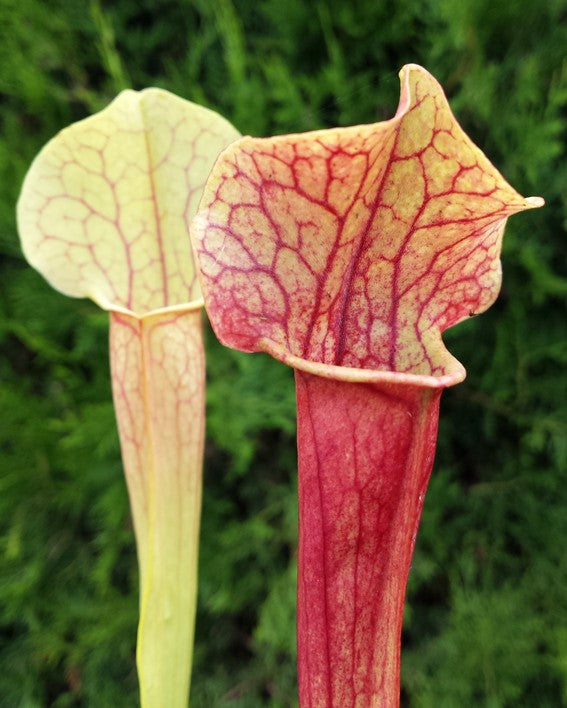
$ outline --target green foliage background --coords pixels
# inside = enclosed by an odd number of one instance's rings
[[[468,381],[444,394],[438,453],[412,569],[403,641],[403,704],[415,708],[567,705],[567,317],[566,218],[567,6],[565,0],[499,2],[494,0],[347,0],[334,2],[290,0],[0,0],[0,412],[0,707],[135,706],[138,700],[134,658],[138,572],[111,400],[107,356],[107,317],[89,302],[70,300],[53,291],[22,259],[15,227],[14,206],[25,170],[40,147],[62,127],[103,107],[124,87],[160,86],[220,111],[244,133],[264,135],[381,120],[394,114],[399,93],[397,71],[405,62],[420,62],[439,78],[462,125],[521,193],[544,195],[547,208],[512,218],[504,241],[504,291],[489,313],[459,326],[445,337],[453,353],[468,367]],[[191,706],[280,707],[295,705],[294,608],[296,521],[295,417],[292,372],[264,356],[244,356],[222,348],[208,332],[208,421],[199,604]]]

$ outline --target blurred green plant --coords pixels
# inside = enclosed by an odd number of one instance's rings
[[[137,604],[135,552],[110,396],[105,317],[86,301],[64,301],[24,264],[18,245],[13,209],[24,173],[36,152],[58,129],[105,106],[126,80],[137,90],[154,84],[220,111],[243,133],[266,135],[389,118],[397,99],[399,67],[409,61],[421,63],[440,79],[467,132],[521,193],[544,195],[547,208],[510,222],[504,244],[504,287],[497,305],[480,319],[473,318],[444,336],[453,354],[467,363],[468,380],[444,397],[436,468],[426,502],[412,571],[404,635],[404,706],[555,706],[567,704],[567,484],[567,365],[565,233],[566,216],[567,8],[565,1],[497,3],[490,0],[357,1],[119,0],[98,2],[5,0],[0,5],[0,178],[4,187],[0,207],[0,489],[0,707],[137,705],[134,651]],[[224,349],[210,337],[207,350],[210,381],[197,636],[191,706],[294,706],[294,565],[296,514],[293,381],[263,356],[241,357]]]

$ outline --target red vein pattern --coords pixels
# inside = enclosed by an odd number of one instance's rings
[[[463,132],[453,117],[440,86],[425,70],[409,67],[404,76],[400,106],[396,117],[386,123],[266,139],[242,138],[224,152],[214,168],[192,228],[208,310],[221,342],[248,351],[263,349],[330,365],[438,376],[446,374],[453,363],[441,342],[440,331],[491,305],[500,287],[500,244],[506,217],[531,205],[515,192]]]
[[[433,461],[441,390],[465,378],[464,368],[444,349],[442,330],[489,307],[498,293],[501,277],[499,256],[504,226],[508,215],[544,203],[538,198],[525,199],[516,193],[458,126],[437,81],[422,68],[411,64],[401,71],[401,99],[395,118],[383,123],[265,139],[242,138],[223,152],[213,169],[191,229],[208,315],[221,342],[244,351],[265,351],[296,368],[298,431],[299,538],[298,565],[298,664],[300,705],[306,708],[394,708],[399,702],[400,639],[405,589],[424,496]]]

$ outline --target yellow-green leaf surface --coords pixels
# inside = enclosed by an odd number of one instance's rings
[[[188,229],[210,169],[219,151],[239,135],[234,128],[217,114],[158,89],[148,89],[141,92],[125,91],[105,110],[62,131],[41,152],[27,173],[18,207],[18,219],[23,248],[27,259],[58,290],[74,297],[89,297],[106,309],[124,308],[140,315],[157,308],[186,303],[200,296],[188,240]]]
[[[195,612],[204,428],[205,363],[201,331],[201,311],[160,310],[141,319],[120,312],[112,314],[110,332],[114,397],[123,448],[127,447],[130,460],[140,456],[139,467],[148,467],[147,492],[150,504],[147,534],[148,544],[144,576],[141,586],[140,623],[138,635],[138,658],[143,704],[149,706],[183,706],[187,700]],[[133,402],[146,411],[143,420],[138,414]]]
[[[141,580],[141,616],[138,640],[138,662],[143,706],[183,706],[187,703],[194,623],[204,417],[204,360],[200,321],[200,292],[189,243],[189,226],[211,167],[220,151],[239,135],[220,115],[158,89],[147,89],[141,92],[123,91],[105,110],[62,131],[42,149],[26,176],[18,205],[18,223],[23,249],[28,261],[58,290],[73,297],[89,297],[111,313],[110,349],[113,392],[124,464],[136,534]]]

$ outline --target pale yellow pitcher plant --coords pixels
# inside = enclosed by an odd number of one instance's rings
[[[74,297],[89,297],[110,313],[110,353],[113,395],[136,537],[140,571],[140,617],[137,656],[142,707],[178,708],[188,704],[197,588],[197,567],[204,429],[205,364],[201,328],[201,294],[190,247],[189,226],[209,172],[219,152],[238,136],[237,130],[217,114],[154,87],[141,92],[123,91],[106,109],[63,130],[41,150],[25,178],[17,210],[20,237],[26,258],[57,290]]]

